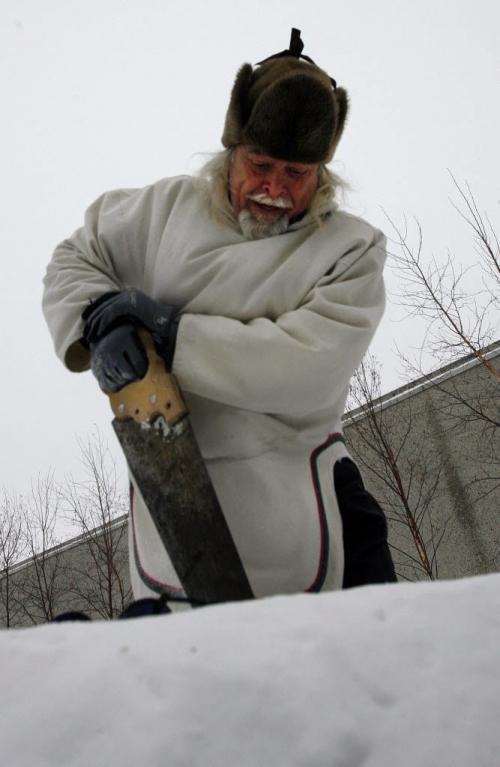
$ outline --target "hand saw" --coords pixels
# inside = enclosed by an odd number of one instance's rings
[[[114,416],[113,427],[123,450],[130,470],[150,513],[165,548],[189,600],[204,604],[253,598],[252,590],[213,487],[193,431],[188,412],[175,377],[166,372],[164,362],[156,353],[152,339],[145,331],[139,331],[149,359],[149,367],[145,378],[130,384],[118,392],[109,395]]]

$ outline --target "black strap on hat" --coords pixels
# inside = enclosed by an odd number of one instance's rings
[[[304,44],[301,38],[301,31],[295,28],[292,28],[289,48],[276,54],[270,56],[261,61],[257,62],[257,66],[267,62],[267,61],[283,57],[293,57],[302,59],[316,66],[315,62],[309,57],[301,53],[304,47]],[[336,81],[330,77],[333,88],[336,90]]]
[[[304,47],[304,44],[300,37],[301,31],[295,28],[292,28],[289,50],[292,56],[300,57],[301,54]]]

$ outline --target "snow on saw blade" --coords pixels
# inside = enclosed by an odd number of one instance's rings
[[[175,378],[166,372],[163,361],[156,355],[154,348],[144,339],[150,363],[146,377],[109,396],[115,416],[113,426],[123,450],[132,474],[188,598],[198,603],[212,603],[253,598],[253,593],[213,487],[195,437],[185,404]]]

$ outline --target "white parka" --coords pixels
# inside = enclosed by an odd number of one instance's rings
[[[187,176],[162,180],[142,189],[117,190],[103,194],[87,209],[84,226],[57,247],[46,273],[43,309],[60,359],[74,372],[89,369],[89,355],[82,343],[81,313],[89,301],[106,292],[134,285],[158,301],[182,308],[173,368],[190,410],[193,426],[218,496],[256,596],[341,587],[343,571],[342,527],[331,473],[336,460],[347,453],[341,435],[341,422],[350,378],[363,357],[383,313],[385,242],[383,234],[362,220],[330,206],[319,226],[308,213],[284,234],[254,241],[246,241],[230,213],[220,223],[210,216],[207,198],[199,182]],[[136,598],[160,591],[180,593],[180,584],[136,487],[129,528],[132,584]]]

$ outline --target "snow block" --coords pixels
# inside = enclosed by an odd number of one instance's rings
[[[2,703],[0,730],[3,763],[24,767],[48,765],[52,767],[135,767],[139,764],[186,767],[372,767],[438,765],[442,767],[490,767],[498,762],[500,747],[500,574],[456,581],[372,586],[334,593],[287,596],[227,604],[175,614],[111,623],[58,624],[0,632]]]

